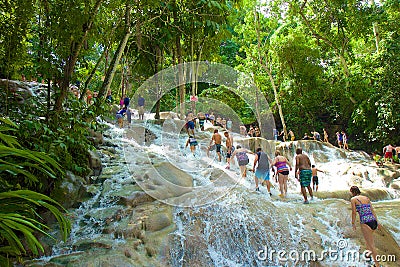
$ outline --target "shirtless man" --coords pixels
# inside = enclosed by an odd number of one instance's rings
[[[312,165],[312,177],[313,189],[316,193],[318,190],[319,181],[317,173],[320,172],[326,173],[324,171],[320,170],[314,165]]]
[[[230,161],[231,155],[234,150],[233,143],[233,139],[232,135],[230,135],[227,131],[223,133],[226,139],[226,144],[227,154],[226,156],[227,160],[227,164],[226,169],[230,169]]]
[[[216,154],[217,152],[219,162],[221,162],[221,148],[222,136],[218,133],[218,129],[215,129],[211,140],[209,146],[210,146],[214,143],[216,147]]]
[[[389,144],[383,148],[384,160],[385,162],[390,160],[392,164],[393,162],[393,151],[395,148],[390,144]]]
[[[311,166],[311,162],[308,156],[302,153],[302,148],[298,148],[296,149],[296,153],[295,162],[296,160],[295,169],[295,176],[297,180],[299,180],[301,187],[301,192],[304,198],[304,204],[308,204],[307,194],[306,189],[307,188],[309,193],[311,197],[311,199],[313,198],[313,194],[311,186],[310,187],[312,173]]]

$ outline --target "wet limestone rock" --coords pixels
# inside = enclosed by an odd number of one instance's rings
[[[97,146],[104,144],[104,138],[102,134],[102,133],[92,130],[94,129],[89,129],[88,131],[90,135],[88,138],[91,141],[95,147],[99,147]]]
[[[165,199],[180,196],[184,194],[192,191],[193,185],[193,180],[191,176],[168,162],[162,162],[153,165],[153,168],[149,168],[146,172],[143,177],[143,181],[139,182],[139,185],[148,193],[154,198],[159,199]]]
[[[80,201],[86,193],[85,185],[86,187],[86,181],[81,177],[75,175],[71,172],[67,170],[66,176],[63,180],[60,185],[56,186],[52,193],[52,197],[57,201],[62,204],[62,206],[66,208],[70,208]]]
[[[398,190],[400,190],[400,178],[399,178],[395,180],[394,180],[391,185],[391,188]]]
[[[89,151],[89,166],[92,171],[91,176],[99,176],[102,172],[102,163],[99,154],[95,151]]]
[[[154,201],[155,199],[145,192],[141,191],[136,191],[134,192],[128,196],[125,196],[121,197],[118,203],[125,206],[131,207],[135,207],[141,205],[141,204]]]

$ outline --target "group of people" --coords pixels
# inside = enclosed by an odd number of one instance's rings
[[[247,166],[249,163],[249,158],[247,154],[253,154],[255,155],[252,169],[250,171],[254,172],[255,191],[260,191],[259,187],[260,181],[262,186],[265,185],[270,196],[272,196],[270,171],[273,170],[275,180],[279,185],[280,197],[286,197],[288,185],[287,187],[289,171],[292,171],[292,166],[286,157],[282,156],[279,150],[275,152],[275,158],[272,160],[260,147],[256,149],[255,153],[237,144],[236,148],[233,144],[233,136],[227,131],[224,132],[226,152],[226,169],[230,169],[232,159],[236,158],[240,171],[240,176],[244,179],[247,175]],[[374,244],[373,233],[378,226],[377,217],[373,209],[371,202],[368,197],[362,196],[358,186],[351,186],[350,191],[352,196],[351,201],[351,218],[353,230],[356,230],[355,220],[358,212],[360,219],[361,231],[365,239],[367,248],[370,253],[369,255],[377,267],[377,252]],[[318,177],[318,172],[326,172],[312,165],[309,157],[303,153],[302,148],[298,147],[296,150],[294,173],[295,171],[295,178],[299,181],[302,195],[304,199],[304,204],[309,204],[308,195],[313,199],[313,191],[318,191],[319,180]],[[211,150],[215,150],[220,163],[222,159],[221,151],[223,138],[218,129],[215,129],[210,141],[207,153]],[[186,146],[190,145],[193,154],[197,143],[193,133],[189,137],[187,141]],[[393,147],[387,146],[385,152],[393,151]],[[324,139],[328,137],[324,134]]]
[[[346,133],[343,131],[338,132],[340,131],[336,132],[336,137],[337,143],[340,149],[341,148],[349,150],[347,149],[349,149],[348,144],[348,139]]]
[[[119,127],[122,128],[124,127],[123,123],[124,119],[125,114],[126,115],[128,124],[132,123],[131,122],[133,112],[130,108],[130,99],[128,96],[124,95],[123,96],[120,101],[120,108],[116,113],[116,118],[118,122]],[[144,110],[145,100],[143,96],[139,96],[138,101],[138,110],[139,120],[143,120],[144,118]]]
[[[287,158],[281,155],[280,151],[275,151],[275,157],[272,161],[269,157],[261,148],[257,148],[256,153],[254,153],[245,148],[243,148],[239,145],[234,148],[232,135],[226,130],[224,134],[226,142],[226,158],[227,162],[226,169],[230,169],[231,159],[236,156],[240,171],[240,174],[243,178],[247,176],[247,171],[246,167],[249,162],[248,154],[255,154],[252,171],[255,173],[255,181],[256,191],[259,191],[259,180],[262,180],[262,185],[266,185],[269,194],[271,195],[270,170],[272,169],[275,177],[275,181],[279,184],[280,197],[285,197],[287,194],[287,185],[289,172],[293,169]],[[311,197],[313,197],[313,190],[317,191],[319,182],[317,173],[323,171],[316,168],[315,165],[311,165],[311,162],[307,155],[302,153],[302,149],[299,147],[296,151],[295,177],[299,180],[301,187],[301,191],[303,195],[305,204],[309,203],[307,198],[306,187]],[[215,148],[219,163],[223,157],[221,155],[222,137],[218,129],[215,129],[209,144],[209,149],[214,150]],[[190,136],[185,146],[192,145],[192,136]],[[310,186],[312,180],[313,185],[313,189]],[[192,146],[198,145],[197,143]]]
[[[326,129],[324,127],[323,129],[323,136],[322,138],[320,133],[316,131],[312,131],[310,135],[308,133],[304,133],[304,135],[301,140],[311,140],[322,141],[326,143],[330,143],[329,140],[329,135]],[[347,149],[348,150],[349,149],[348,144],[348,139],[347,134],[343,131],[339,131],[337,132],[336,133],[336,141],[339,148]],[[283,130],[277,135],[277,139],[281,141],[286,141],[286,138]],[[292,130],[289,130],[288,134],[290,141],[294,141],[295,140],[295,136]]]
[[[397,162],[400,154],[400,146],[394,146],[390,144],[387,145],[383,147],[383,158],[377,153],[376,152],[372,154],[372,156],[378,167],[382,167],[383,166],[385,162],[389,162],[394,163],[396,159],[396,163]]]
[[[267,154],[263,152],[261,148],[257,148],[252,170],[255,174],[254,178],[256,187],[256,191],[259,191],[259,180],[262,180],[262,185],[266,184],[268,192],[271,197],[270,169],[272,168],[274,172],[276,181],[279,185],[280,196],[285,197],[287,193],[287,185],[289,172],[293,169],[287,158],[281,155],[279,151],[276,151],[274,160],[271,160]],[[352,196],[351,201],[352,214],[351,218],[353,230],[356,230],[355,219],[358,212],[360,220],[361,231],[365,239],[367,248],[369,252],[366,256],[371,257],[374,262],[374,266],[377,266],[377,252],[374,243],[373,233],[378,227],[377,217],[373,209],[370,199],[366,196],[362,196],[358,186],[351,186],[350,191]],[[315,165],[311,165],[311,161],[307,155],[303,153],[302,148],[297,148],[295,160],[295,178],[299,181],[301,188],[301,192],[304,199],[304,204],[308,204],[307,190],[312,200],[313,196],[313,190],[317,191],[319,182],[318,179],[318,172],[326,172],[315,167]],[[250,162],[247,154],[252,152],[238,145],[232,154],[233,144],[232,139],[228,132],[225,132],[227,152],[228,167],[230,163],[230,158],[236,156],[240,170],[241,177],[246,177],[246,165]],[[211,141],[218,141],[217,151],[220,160],[221,137],[216,129]],[[313,188],[311,188],[311,181],[313,184]]]

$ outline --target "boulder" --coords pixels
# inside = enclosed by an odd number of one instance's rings
[[[126,206],[133,207],[135,207],[144,203],[155,201],[153,200],[155,199],[148,194],[142,191],[135,191],[129,196],[121,197],[118,203],[119,204]]]
[[[391,188],[398,190],[400,190],[400,179],[397,179],[393,181],[391,185]]]
[[[166,227],[170,226],[172,223],[172,214],[168,212],[159,212],[161,213],[152,214],[145,220],[146,230],[147,231],[155,232],[165,228]]]
[[[95,147],[99,147],[97,146],[104,144],[104,138],[102,134],[102,133],[94,131],[93,129],[89,129],[88,131],[90,135],[89,137],[88,135],[88,139],[92,142]]]
[[[102,163],[99,154],[95,151],[89,151],[89,166],[92,171],[90,175],[91,176],[99,176],[102,172]]]
[[[73,207],[75,204],[80,202],[86,193],[86,181],[81,177],[75,175],[71,172],[67,170],[65,179],[63,179],[60,185],[57,185],[52,193],[52,198],[59,202],[63,207],[67,209]]]
[[[159,199],[165,199],[180,196],[191,191],[193,187],[193,180],[191,176],[168,162],[161,162],[163,163],[154,164],[152,169],[151,167],[143,176],[143,180],[138,183],[146,192],[154,198]]]

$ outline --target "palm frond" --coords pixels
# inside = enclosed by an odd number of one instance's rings
[[[43,253],[43,247],[33,233],[38,232],[51,238],[54,238],[49,234],[47,233],[48,227],[38,221],[39,218],[35,211],[37,207],[43,207],[49,210],[56,218],[59,224],[63,239],[64,241],[68,237],[71,227],[70,221],[62,213],[67,211],[57,202],[49,197],[39,193],[28,190],[19,190],[17,191],[4,192],[0,193],[0,235],[3,240],[6,240],[11,248],[6,251],[0,251],[8,255],[19,256],[26,253],[26,250],[23,245],[18,234],[22,234],[26,241],[28,247],[34,255],[38,255],[41,250]],[[21,213],[15,211],[22,211]]]

